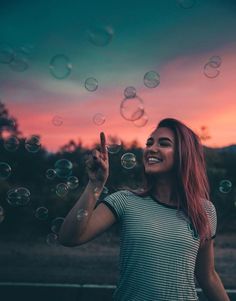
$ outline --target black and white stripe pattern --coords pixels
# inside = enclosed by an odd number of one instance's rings
[[[120,243],[119,278],[113,297],[113,301],[194,301],[198,300],[194,279],[195,262],[199,246],[199,238],[193,230],[187,218],[182,218],[176,207],[164,204],[150,197],[140,197],[126,190],[122,190],[106,197],[102,202],[110,208],[119,222],[121,232]],[[215,235],[217,221],[215,207],[211,202],[205,201],[205,206],[209,219],[212,233],[212,239]]]

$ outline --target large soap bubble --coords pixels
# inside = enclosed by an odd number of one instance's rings
[[[136,163],[136,158],[135,154],[131,153],[126,153],[122,155],[121,160],[121,164],[123,168],[127,169],[131,169],[135,167],[137,162]]]
[[[95,78],[91,77],[89,79],[88,77],[85,81],[85,87],[88,91],[93,92],[97,90],[98,86],[98,82]]]
[[[41,147],[41,144],[40,137],[35,135],[33,135],[29,137],[25,140],[25,147],[28,152],[35,153],[39,151]]]
[[[160,83],[160,76],[157,72],[153,71],[151,71],[147,72],[144,76],[143,81],[144,81],[144,85],[149,88],[153,88],[157,87]]]
[[[4,162],[0,162],[0,180],[6,180],[11,174],[11,169],[10,165]]]
[[[0,46],[0,63],[7,64],[8,64],[13,60],[14,56],[14,51],[12,47],[8,44],[5,44],[1,43]]]
[[[123,118],[129,121],[133,121],[138,119],[141,118],[144,113],[144,107],[142,99],[139,97],[137,96],[133,98],[124,98],[120,105],[120,113]]]
[[[8,151],[13,152],[17,150],[19,146],[20,143],[18,138],[15,136],[11,136],[7,138],[4,142],[4,148]]]
[[[69,177],[72,173],[72,170],[73,166],[72,162],[66,159],[60,159],[55,162],[54,168],[56,172],[56,175],[60,178],[65,178]]]
[[[30,192],[27,188],[23,187],[18,187],[20,188],[16,188],[10,189],[7,193],[7,202],[12,206],[23,206],[27,205],[30,201]]]
[[[72,69],[72,65],[69,59],[66,55],[62,54],[58,54],[53,57],[52,58],[49,65],[49,69],[51,74],[57,79],[63,79],[67,78],[70,74]]]
[[[104,46],[108,45],[111,41],[114,34],[114,31],[112,27],[108,26],[92,25],[94,26],[90,26],[89,30],[87,31],[88,37],[88,39],[93,45],[98,46]]]

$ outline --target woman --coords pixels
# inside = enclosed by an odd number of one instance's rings
[[[189,301],[198,300],[194,280],[195,275],[209,301],[229,301],[222,283],[214,267],[214,252],[213,241],[216,231],[216,213],[214,205],[209,201],[209,190],[202,147],[196,134],[180,121],[170,118],[162,120],[147,140],[143,155],[143,162],[146,179],[142,192],[133,192],[126,190],[122,190],[108,196],[95,208],[96,202],[108,178],[108,156],[105,144],[105,136],[101,132],[101,150],[95,150],[86,162],[89,182],[79,200],[71,210],[65,220],[61,229],[59,237],[61,243],[66,246],[74,246],[84,244],[102,233],[114,223],[119,221],[121,240],[119,271],[120,275],[116,290],[113,295],[113,300],[126,301]],[[83,217],[76,218],[78,212],[84,212]]]

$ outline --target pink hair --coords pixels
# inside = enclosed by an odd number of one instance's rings
[[[198,136],[193,131],[180,121],[172,118],[167,118],[160,121],[156,129],[163,127],[169,128],[174,132],[176,144],[175,161],[174,171],[176,180],[175,188],[173,188],[172,195],[177,201],[178,210],[181,207],[185,214],[190,220],[194,228],[197,232],[200,238],[200,244],[210,237],[210,227],[208,217],[203,205],[204,200],[209,200],[209,185],[206,172],[206,168],[203,147]],[[152,191],[152,184],[153,178],[149,175],[145,175],[145,189],[138,195],[145,195]]]

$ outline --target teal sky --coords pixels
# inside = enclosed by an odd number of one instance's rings
[[[197,117],[192,113],[197,109],[196,97],[214,99],[213,91],[219,90],[226,96],[226,91],[231,90],[232,94],[222,101],[232,104],[235,87],[227,84],[235,79],[234,70],[236,43],[236,2],[232,0],[199,0],[105,1],[45,0],[36,2],[24,0],[20,1],[1,1],[0,18],[0,43],[8,43],[16,50],[23,46],[31,47],[29,58],[29,68],[23,72],[14,72],[5,64],[0,64],[0,98],[11,110],[13,115],[17,117],[24,133],[36,131],[43,135],[47,135],[38,124],[49,118],[46,113],[53,115],[64,115],[67,120],[71,117],[68,128],[63,137],[58,134],[57,141],[65,141],[76,136],[72,132],[75,110],[83,115],[76,114],[83,120],[82,128],[89,125],[90,115],[96,112],[95,107],[101,111],[108,109],[108,101],[118,103],[123,97],[123,89],[128,86],[135,86],[143,97],[151,114],[152,99],[159,97],[159,106],[165,102],[166,108],[161,114],[168,114],[185,120],[187,116],[191,116],[187,121],[196,119],[194,125],[197,126]],[[203,82],[204,90],[199,80],[194,79],[186,86],[189,76],[193,70],[199,72],[210,57],[214,55],[220,55],[225,63],[221,79],[208,80],[207,86]],[[56,79],[49,73],[49,61],[57,54],[67,55],[72,65],[72,71],[69,77],[63,80]],[[91,26],[109,26],[114,32],[110,43],[103,47],[92,44],[88,38],[88,31]],[[167,110],[168,97],[165,93],[172,89],[170,95],[185,99],[181,93],[187,94],[187,88],[192,90],[187,95],[192,102],[187,111],[179,113],[179,109],[183,104],[176,104],[176,108],[169,105]],[[161,86],[155,89],[146,89],[143,84],[143,77],[146,72],[152,70],[159,72],[161,76]],[[98,79],[99,89],[95,92],[88,92],[84,87],[84,82],[89,76]],[[193,6],[187,9],[180,6],[179,2],[184,4],[192,2]],[[86,112],[86,107],[76,107],[80,103],[88,103],[87,109],[92,113]],[[207,115],[215,115],[209,104]],[[119,108],[110,107],[109,112],[116,111],[119,115]],[[41,118],[36,127],[33,121],[37,116]],[[26,117],[31,114],[32,125]],[[155,123],[155,116],[149,116]],[[226,141],[233,142],[232,136]],[[227,111],[233,111],[231,106]],[[111,124],[115,131],[115,125]],[[134,129],[134,139],[136,134]]]

